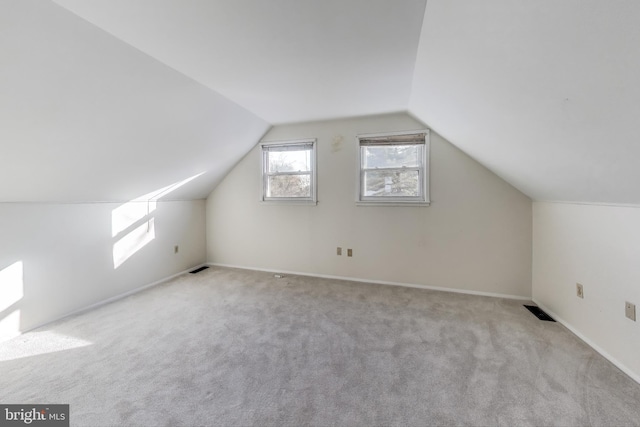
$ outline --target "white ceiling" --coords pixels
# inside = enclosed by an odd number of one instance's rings
[[[640,156],[635,124],[640,116],[640,3],[636,0],[537,0],[427,0],[402,0],[54,0],[0,0],[0,181],[0,201],[58,201],[127,200],[206,172],[173,193],[175,198],[203,198],[272,124],[400,111],[408,111],[534,199],[640,204],[640,169],[634,160]]]
[[[550,0],[522,1],[506,0],[429,0],[423,26],[410,103],[410,110],[453,143],[534,199],[547,200],[639,204],[640,197],[640,0]]]
[[[266,122],[210,89],[164,65],[54,4],[37,0],[0,0],[0,201],[76,202],[81,201],[127,201],[199,174],[205,173],[165,198],[193,199],[205,197],[239,159],[250,149],[269,127]]]
[[[381,113],[407,109],[414,66],[426,0],[243,0],[54,0],[59,4],[142,51],[234,101],[272,124]]]

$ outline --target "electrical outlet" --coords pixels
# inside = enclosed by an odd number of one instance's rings
[[[576,293],[579,298],[584,298],[584,294],[583,285],[579,283],[576,283]]]
[[[341,247],[337,247],[337,255],[340,256],[342,255],[342,249]]]
[[[347,249],[347,255],[348,257],[352,257],[353,253],[352,249]]]
[[[636,319],[635,304],[629,302],[625,302],[625,316],[631,320],[636,321]]]
[[[174,247],[174,252],[176,255],[179,251],[179,247],[180,246],[176,245]]]

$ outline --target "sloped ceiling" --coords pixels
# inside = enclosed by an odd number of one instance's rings
[[[56,0],[56,2],[135,47],[236,102],[273,124],[407,110],[407,106],[426,0],[249,0]]]
[[[429,0],[423,25],[410,102],[410,111],[463,150],[534,199],[547,200],[639,204],[640,200],[640,4],[637,0],[596,1],[592,0],[548,0],[526,1],[500,0]]]
[[[484,0],[480,2],[465,0],[67,0],[0,0],[0,142],[3,154],[0,158],[0,200],[117,200],[130,198],[205,172],[173,195],[178,198],[205,197],[235,162],[254,145],[271,124],[400,111],[407,110],[533,199],[640,204],[640,168],[635,165],[640,151],[635,124],[640,116],[640,24],[640,2],[629,0],[610,2],[590,0]]]
[[[207,87],[174,70],[48,1],[30,0],[0,0],[0,202],[32,201],[43,202],[127,201],[198,175],[188,184],[176,190],[166,198],[192,199],[205,197],[230,168],[249,150],[269,127],[268,123]]]

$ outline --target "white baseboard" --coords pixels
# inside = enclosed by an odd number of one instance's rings
[[[439,287],[428,285],[397,282],[368,279],[364,279],[355,277],[340,276],[291,271],[276,269],[271,269],[216,263],[209,262],[207,265],[214,266],[259,271],[288,274],[313,277],[349,281],[397,286],[422,289],[439,291],[456,293],[483,296],[518,300],[531,301],[531,296],[521,296],[470,290],[454,288]]]
[[[555,320],[564,326],[580,339],[610,362],[635,381],[640,384],[640,375],[634,372],[591,340],[585,336],[573,326],[562,318],[556,313],[550,310],[538,301],[536,299],[532,299],[532,301],[551,316]]]
[[[153,282],[134,289],[92,304],[88,306],[77,309],[56,318],[15,334],[6,339],[10,339],[48,325],[66,318],[72,316],[86,312],[127,297],[147,289],[169,281],[179,276],[202,266],[208,265],[205,263],[190,268]]]

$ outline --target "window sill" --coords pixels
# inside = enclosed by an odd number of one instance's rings
[[[430,202],[422,202],[404,201],[406,202],[398,201],[356,201],[356,206],[374,206],[381,207],[379,206],[390,207],[426,207],[430,206]]]
[[[265,205],[290,205],[311,206],[316,206],[318,202],[311,200],[260,200],[259,203]]]

